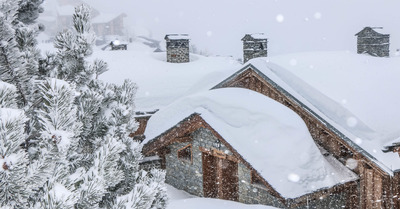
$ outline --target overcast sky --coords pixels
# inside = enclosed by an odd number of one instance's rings
[[[206,49],[214,55],[241,57],[242,44],[240,40],[246,33],[265,33],[269,38],[269,55],[275,55],[302,51],[339,50],[356,51],[356,39],[354,34],[366,26],[382,26],[386,32],[391,34],[391,53],[400,47],[400,0],[394,0],[201,0],[195,1],[188,0],[83,0],[102,12],[125,13],[129,16],[125,20],[129,30],[138,35],[147,34],[157,39],[162,39],[166,33],[188,33],[191,37],[191,43],[196,45],[201,49]]]

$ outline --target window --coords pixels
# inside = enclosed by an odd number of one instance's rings
[[[192,159],[192,145],[190,145],[192,144],[188,145],[178,150],[177,155],[178,155],[178,159],[190,161],[191,163]]]

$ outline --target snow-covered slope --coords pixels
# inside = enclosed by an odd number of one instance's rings
[[[275,57],[255,59],[249,62],[264,74],[297,98],[345,134],[357,144],[373,156],[388,169],[396,170],[400,168],[398,155],[394,153],[382,153],[382,147],[400,137],[400,101],[398,94],[400,87],[400,58],[396,57],[390,58],[380,58],[346,52],[316,52],[314,53],[305,53],[284,55]]]
[[[162,109],[151,117],[145,132],[146,138],[145,143],[161,134],[177,124],[185,118],[194,113],[199,113],[204,120],[209,124],[247,161],[284,197],[294,198],[319,189],[357,179],[355,175],[339,163],[333,165],[325,159],[311,137],[306,126],[301,118],[294,112],[277,102],[261,94],[250,90],[238,88],[224,88],[209,91],[183,98]]]
[[[241,65],[231,58],[221,57],[207,57],[191,54],[190,63],[170,63],[166,62],[166,52],[162,52],[154,53],[154,48],[150,48],[142,43],[138,41],[128,44],[128,51],[110,51],[94,50],[92,58],[102,59],[108,63],[110,70],[99,77],[101,79],[113,83],[122,83],[124,79],[130,79],[137,83],[139,87],[136,103],[138,110],[142,110],[157,109],[169,104],[178,98],[203,90],[207,90],[235,71]]]

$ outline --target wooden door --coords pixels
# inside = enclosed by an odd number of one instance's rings
[[[220,161],[219,165],[222,167],[218,170],[220,170],[220,174],[218,174],[219,178],[218,177],[220,183],[219,186],[218,198],[222,199],[236,201],[238,201],[239,196],[238,192],[239,188],[238,183],[238,164],[235,162],[224,159],[219,159]]]
[[[216,157],[208,153],[202,152],[203,177],[203,189],[204,197],[217,198],[235,201],[238,201],[239,194],[238,193],[239,189],[238,182],[238,164],[235,162],[229,160]]]
[[[203,152],[202,155],[203,176],[203,189],[204,197],[217,198],[218,196],[217,174],[217,158],[209,154]]]

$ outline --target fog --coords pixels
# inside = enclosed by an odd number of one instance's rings
[[[242,43],[240,39],[247,33],[265,33],[269,38],[268,48],[269,56],[305,51],[322,51],[343,50],[356,51],[356,39],[354,35],[366,26],[377,26],[384,27],[384,31],[391,34],[391,55],[400,47],[400,30],[399,26],[400,18],[400,0],[303,0],[299,1],[291,0],[208,0],[191,1],[185,0],[111,0],[83,0],[101,12],[118,13],[125,12],[128,16],[125,20],[125,26],[131,35],[146,35],[156,39],[162,40],[167,33],[189,33],[191,38],[191,44],[195,44],[199,49],[208,51],[211,55],[233,56],[238,58],[242,56]]]

